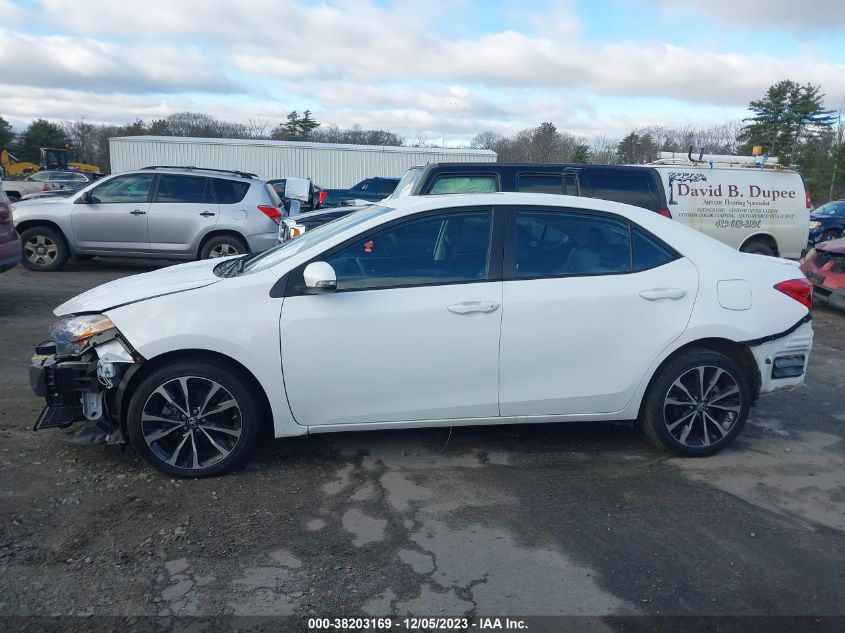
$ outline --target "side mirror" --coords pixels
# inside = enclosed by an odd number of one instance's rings
[[[330,293],[335,291],[337,287],[336,276],[335,272],[331,265],[323,261],[309,263],[303,271],[304,282],[306,287],[316,293]]]
[[[90,193],[88,192],[84,192],[84,193],[75,199],[74,202],[76,204],[89,204],[90,202]]]

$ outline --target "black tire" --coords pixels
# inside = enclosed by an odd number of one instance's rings
[[[639,422],[647,436],[658,446],[682,456],[704,456],[714,454],[732,442],[741,431],[747,419],[750,407],[751,393],[748,378],[743,370],[735,361],[721,353],[705,349],[693,348],[682,353],[662,366],[652,378],[641,407]],[[705,398],[700,398],[698,382],[703,382]],[[704,372],[703,379],[698,372],[703,366]],[[681,420],[690,415],[690,423]],[[700,407],[697,403],[703,400],[705,404]]]
[[[841,236],[840,232],[834,229],[830,229],[825,231],[819,241],[824,242],[833,240],[837,239]]]
[[[25,267],[33,271],[46,272],[56,271],[64,267],[70,255],[69,248],[65,239],[61,232],[48,226],[36,226],[25,229],[20,235],[22,248],[22,262]]]
[[[132,446],[152,466],[169,475],[182,478],[197,478],[217,476],[230,471],[245,460],[253,448],[261,423],[262,410],[260,398],[247,380],[223,364],[203,359],[177,361],[156,369],[142,380],[132,395],[127,413],[127,429]],[[184,386],[189,396],[186,408]],[[192,417],[186,417],[182,412],[189,412]],[[222,389],[214,390],[215,384]],[[203,417],[202,408],[207,412]]]
[[[200,250],[200,259],[205,259],[245,254],[249,252],[249,248],[243,239],[230,235],[218,235],[207,240]]]
[[[776,256],[776,252],[769,243],[761,240],[752,240],[752,241],[743,246],[741,250],[746,253],[753,254],[758,254],[772,257]]]

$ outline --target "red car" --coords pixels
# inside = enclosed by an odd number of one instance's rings
[[[0,188],[0,273],[15,267],[20,262],[22,254],[21,249],[21,241],[14,227],[12,219],[11,206],[8,198]]]
[[[845,310],[845,237],[818,244],[808,252],[801,262],[801,269],[814,286],[814,297]]]

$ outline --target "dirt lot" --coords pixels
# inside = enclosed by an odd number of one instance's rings
[[[248,467],[222,479],[173,481],[146,466],[128,448],[63,446],[61,431],[30,431],[42,403],[29,391],[27,367],[33,345],[44,338],[53,307],[81,291],[149,266],[93,260],[47,275],[16,269],[0,276],[0,578],[0,616],[51,615],[171,616],[188,615],[558,615],[782,615],[845,616],[845,423],[843,315],[824,308],[815,309],[816,343],[806,388],[763,398],[739,442],[709,459],[677,459],[651,447],[640,432],[628,425],[547,425],[344,434],[274,441],[260,447]],[[590,630],[621,629],[620,620],[598,620]]]

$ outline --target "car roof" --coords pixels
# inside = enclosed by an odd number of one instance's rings
[[[122,173],[164,173],[186,175],[196,175],[208,177],[223,178],[245,181],[254,181],[259,179],[255,174],[233,170],[227,170],[205,167],[183,166],[148,166],[142,168]]]

